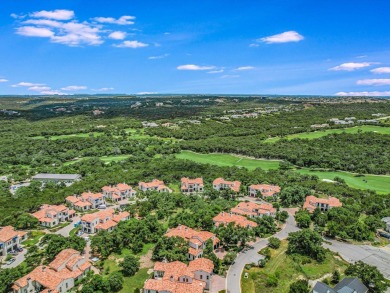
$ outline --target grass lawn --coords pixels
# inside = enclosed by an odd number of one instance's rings
[[[115,155],[111,156],[105,156],[99,157],[99,159],[106,163],[122,161],[130,157],[132,155]],[[67,162],[64,163],[64,166],[74,164],[74,163],[79,162],[85,159],[92,158],[90,157],[84,157],[82,158],[81,158]]]
[[[36,230],[35,231],[31,231],[30,236],[27,240],[22,243],[24,246],[29,247],[36,245],[39,242],[40,238],[44,236],[46,234],[42,231]]]
[[[49,139],[51,140],[55,140],[71,138],[76,137],[84,138],[92,136],[95,136],[93,137],[104,135],[104,133],[102,132],[93,132],[89,133],[79,133],[66,135],[50,136]],[[36,137],[32,137],[32,139],[43,139],[46,137],[42,136],[34,136]]]
[[[363,132],[375,132],[381,134],[390,134],[390,127],[383,127],[371,125],[363,125],[365,126],[361,126],[341,129],[333,129],[319,130],[312,132],[307,132],[289,135],[285,137],[285,138],[290,140],[298,138],[299,139],[314,139],[322,137],[330,134],[351,133],[353,134],[358,132],[360,130]],[[263,142],[272,143],[273,143],[281,139],[279,138],[281,137],[275,137],[266,140]]]
[[[262,292],[266,293],[271,292],[288,292],[290,284],[299,278],[306,278],[312,280],[318,279],[328,273],[332,273],[337,268],[341,273],[346,269],[347,263],[335,257],[332,253],[328,253],[326,260],[322,263],[318,263],[312,260],[312,263],[301,265],[295,262],[285,253],[287,249],[287,241],[282,241],[282,244],[280,248],[276,250],[272,250],[272,255],[270,261],[266,264],[265,268],[252,268],[249,270],[244,270],[241,280],[241,284],[242,292],[249,293],[255,293]],[[273,274],[277,274],[278,283],[277,287],[267,287],[266,282],[267,277]],[[249,274],[249,278],[244,278],[245,273]]]
[[[73,236],[76,235],[77,232],[81,230],[81,226],[78,226],[74,228],[69,232],[69,236]]]
[[[380,175],[364,175],[364,177],[356,177],[356,175],[352,173],[339,171],[332,172],[330,171],[312,171],[308,169],[300,169],[295,171],[303,174],[317,175],[321,179],[328,179],[333,180],[337,176],[345,180],[348,185],[354,188],[361,189],[371,189],[377,192],[382,194],[386,194],[390,193],[390,176]],[[366,182],[362,180],[368,181]]]
[[[180,159],[185,159],[194,161],[198,163],[209,164],[220,166],[231,166],[244,167],[250,170],[255,170],[253,169],[260,168],[266,170],[274,169],[278,169],[280,161],[274,160],[270,160],[254,159],[227,154],[201,154],[188,151],[183,151],[175,156]]]

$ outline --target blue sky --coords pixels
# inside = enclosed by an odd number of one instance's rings
[[[390,10],[390,0],[346,0],[312,1],[305,0],[199,1],[85,0],[0,0],[0,94],[147,93],[282,94],[353,95],[390,95],[390,26],[387,15]]]

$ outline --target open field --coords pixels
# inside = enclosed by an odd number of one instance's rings
[[[185,159],[194,161],[198,163],[209,164],[220,166],[232,166],[243,167],[252,170],[259,168],[266,170],[275,169],[279,169],[279,161],[275,160],[268,160],[254,159],[248,158],[227,154],[201,154],[188,151],[183,151],[175,156],[180,159]]]
[[[273,169],[277,169],[279,166],[279,161],[260,160],[248,158],[244,158],[239,156],[227,154],[201,154],[188,151],[183,151],[175,156],[180,159],[186,159],[205,164],[210,164],[220,166],[232,166],[243,167],[252,170],[256,168],[261,168],[266,170]],[[367,174],[362,177],[356,177],[356,174],[340,171],[312,171],[305,168],[295,170],[295,171],[304,174],[316,175],[321,179],[327,179],[332,180],[337,176],[345,180],[348,185],[354,188],[361,189],[372,189],[379,193],[386,194],[390,192],[390,176],[380,175],[371,175]]]
[[[81,133],[65,135],[51,136],[48,138],[51,140],[55,140],[72,138],[77,137],[82,138],[91,137],[95,137],[100,136],[104,134],[103,132],[92,132],[90,133]],[[42,136],[34,136],[36,137],[32,137],[32,139],[43,139],[46,137]]]
[[[288,292],[290,284],[299,278],[305,278],[311,280],[318,279],[326,274],[331,273],[336,269],[342,273],[347,268],[347,263],[342,260],[335,257],[332,253],[328,253],[326,260],[322,263],[317,263],[314,259],[311,263],[305,264],[300,264],[296,262],[286,254],[287,246],[287,241],[283,241],[281,247],[276,250],[271,250],[272,253],[271,258],[264,268],[259,268],[255,267],[244,271],[241,278],[241,284],[242,292],[249,293],[255,293],[262,292],[266,293],[270,292]],[[276,287],[271,287],[267,286],[267,280],[269,276],[276,276],[278,280],[278,283]],[[248,273],[248,278],[245,278],[245,273]]]
[[[351,133],[351,134],[358,133],[359,130],[363,132],[375,132],[381,134],[390,134],[390,127],[385,127],[370,125],[363,125],[365,126],[361,126],[341,129],[333,129],[319,130],[312,132],[307,132],[289,135],[283,138],[285,138],[290,140],[293,139],[314,139],[322,137],[330,134]],[[276,137],[265,140],[264,142],[271,143],[273,143],[281,139],[280,137]]]
[[[130,155],[119,155],[115,156],[105,156],[99,157],[99,159],[106,163],[122,161],[130,157]],[[83,160],[86,159],[91,158],[89,157],[85,157],[64,163],[64,165],[70,165]]]

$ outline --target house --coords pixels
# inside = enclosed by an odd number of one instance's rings
[[[115,186],[105,186],[102,188],[103,196],[112,200],[113,201],[120,201],[129,198],[135,197],[136,193],[136,191],[130,186],[124,183],[120,183]]]
[[[231,223],[233,223],[235,226],[239,226],[245,228],[252,228],[257,227],[257,223],[254,222],[249,220],[245,217],[240,215],[236,215],[232,213],[222,212],[213,218],[213,222],[216,227],[220,227],[218,226],[223,225],[225,226]]]
[[[65,198],[66,203],[74,209],[83,212],[81,211],[86,211],[91,209],[92,207],[92,203],[88,201],[83,199],[83,198],[72,195]]]
[[[184,193],[199,193],[203,192],[204,188],[203,180],[204,179],[200,178],[191,179],[187,177],[183,177],[182,179],[181,177],[181,192]]]
[[[101,193],[83,192],[80,197],[82,201],[91,203],[91,209],[95,209],[99,207],[98,206],[105,204],[105,198],[103,194]]]
[[[0,227],[0,257],[5,256],[10,252],[14,251],[20,247],[21,242],[27,239],[28,233],[23,231],[17,231],[11,226],[6,226],[4,227]]]
[[[214,233],[206,231],[197,231],[188,227],[183,225],[180,225],[175,228],[168,231],[165,235],[167,237],[178,237],[182,238],[189,243],[189,248],[187,258],[188,256],[188,260],[192,260],[203,257],[203,251],[206,247],[206,242],[211,239],[213,243],[213,248],[216,249],[219,244],[219,240]]]
[[[222,178],[218,178],[213,181],[213,187],[214,189],[219,191],[222,190],[229,190],[229,189],[235,192],[239,192],[240,190],[241,182],[237,181],[226,181],[226,180]]]
[[[336,207],[340,207],[343,205],[342,204],[338,198],[332,197],[331,196],[327,199],[322,198],[318,198],[314,196],[311,195],[306,197],[305,204],[304,202],[303,209],[307,209],[310,213],[314,212],[315,209],[318,208],[322,211],[326,211],[332,208]]]
[[[263,197],[270,197],[275,196],[279,193],[281,189],[280,186],[275,185],[263,184],[258,184],[254,185],[250,185],[248,189],[249,191],[249,196],[253,197],[257,197],[260,195]]]
[[[171,193],[173,191],[165,185],[163,181],[155,179],[154,179],[150,182],[140,182],[139,185],[139,189],[144,192],[149,191],[156,191],[160,193],[163,192],[167,192]]]
[[[59,253],[51,263],[47,266],[38,266],[33,271],[21,278],[15,281],[12,287],[12,292],[15,293],[39,292],[46,293],[59,293],[70,292],[75,286],[76,282],[86,276],[86,275],[91,269],[91,263],[77,251],[73,249],[65,249]]]
[[[130,214],[127,212],[121,212],[116,215],[114,209],[109,209],[101,211],[84,215],[81,219],[82,231],[89,234],[99,232],[100,230],[104,230],[109,232],[113,231],[120,221],[130,220]]]
[[[72,219],[75,215],[75,211],[67,208],[65,205],[49,205],[45,204],[40,207],[40,210],[32,214],[32,216],[33,216],[39,220],[40,225],[44,226],[45,227],[53,227],[59,224],[60,223],[72,220]]]
[[[309,127],[313,128],[324,128],[329,127],[329,124],[314,124]]]
[[[209,289],[213,273],[214,266],[211,260],[204,258],[200,258],[195,260],[190,261],[188,265],[179,261],[169,263],[163,262],[156,262],[153,269],[153,279],[149,279],[144,283],[143,292],[146,293],[182,293],[186,292],[191,293],[201,293]]]
[[[252,202],[240,202],[237,206],[231,209],[231,213],[238,215],[246,216],[252,218],[257,217],[261,217],[265,215],[270,216],[275,216],[276,214],[276,209],[270,204],[259,204]]]
[[[143,121],[142,124],[143,127],[148,128],[158,127],[158,123],[157,125],[156,123],[152,122]]]
[[[359,120],[356,122],[361,123],[365,123],[378,124],[379,122],[379,120],[373,119],[368,119],[366,120]]]
[[[41,173],[32,177],[32,180],[36,181],[40,181],[43,183],[49,182],[60,183],[71,184],[77,181],[81,180],[81,175],[77,174],[53,174]]]
[[[312,291],[314,293],[367,293],[368,289],[359,279],[355,278],[348,277],[346,278],[345,278],[341,281],[333,288],[332,288],[325,284],[321,282],[317,282],[314,287]]]

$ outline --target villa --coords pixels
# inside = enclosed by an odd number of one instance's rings
[[[165,185],[164,181],[154,179],[150,182],[140,182],[139,185],[139,189],[144,192],[151,191],[156,191],[160,193],[165,192],[173,193],[172,192],[172,190],[168,187]]]
[[[72,220],[75,214],[75,211],[73,210],[68,209],[65,205],[48,205],[46,204],[41,206],[40,210],[32,214],[32,216],[33,216],[39,220],[40,225],[44,226],[45,227],[53,227],[59,224],[60,223]]]
[[[114,209],[108,209],[94,213],[82,216],[81,221],[82,227],[82,231],[89,234],[98,232],[104,230],[109,232],[113,231],[120,221],[130,220],[130,214],[127,212],[121,212],[116,215]]]
[[[102,189],[103,194],[105,198],[108,198],[116,202],[123,200],[127,198],[131,198],[135,197],[136,193],[136,191],[130,186],[124,183],[120,183],[115,186],[104,186]]]
[[[20,246],[21,242],[27,239],[28,233],[23,231],[17,231],[11,226],[6,226],[4,227],[0,227],[0,257],[5,256],[9,253],[16,250],[21,247]]]
[[[183,177],[182,179],[181,177],[181,192],[184,193],[199,193],[203,192],[204,188],[203,180],[204,179],[200,178],[191,179],[187,177]]]
[[[156,262],[153,269],[153,278],[146,281],[143,288],[143,293],[182,293],[186,292],[191,293],[201,293],[209,289],[213,273],[214,265],[211,260],[204,258],[200,258],[195,260],[190,261],[188,265],[179,261],[169,263],[163,262]]]
[[[276,185],[262,184],[259,184],[255,185],[250,185],[248,189],[249,189],[249,196],[254,197],[256,197],[260,195],[264,197],[270,197],[275,196],[279,193],[281,189],[280,187]]]
[[[165,235],[167,237],[178,237],[182,238],[189,243],[189,248],[187,256],[188,260],[192,260],[200,258],[203,256],[203,251],[206,247],[206,243],[208,240],[212,240],[214,249],[218,248],[219,240],[215,234],[207,231],[197,231],[188,227],[183,225],[180,225],[175,228],[168,231]]]
[[[318,207],[321,211],[326,211],[332,208],[336,207],[340,207],[343,205],[342,204],[338,198],[332,197],[327,198],[329,199],[319,198],[311,195],[306,197],[305,204],[304,202],[303,209],[307,210],[311,213],[315,211]]]
[[[273,216],[273,218],[276,214],[276,209],[270,204],[259,204],[251,202],[240,202],[237,206],[231,209],[231,213],[232,213],[236,215],[246,216],[252,218],[257,217],[261,217],[265,215],[268,216]]]
[[[226,181],[226,180],[222,178],[218,178],[213,181],[213,187],[214,189],[219,191],[222,190],[229,190],[229,189],[235,192],[239,192],[240,190],[241,182],[237,181]]]
[[[70,292],[75,286],[75,282],[83,278],[91,268],[90,262],[77,251],[73,249],[65,249],[59,253],[53,261],[47,266],[39,266],[28,274],[14,282],[12,289],[12,293],[19,293],[36,292],[47,293]]]
[[[232,223],[236,226],[239,226],[245,228],[252,228],[257,227],[257,223],[254,222],[249,220],[245,217],[240,215],[236,215],[232,213],[222,212],[221,213],[214,217],[213,220],[215,227],[220,227],[218,226],[223,225],[225,226],[231,223]]]

